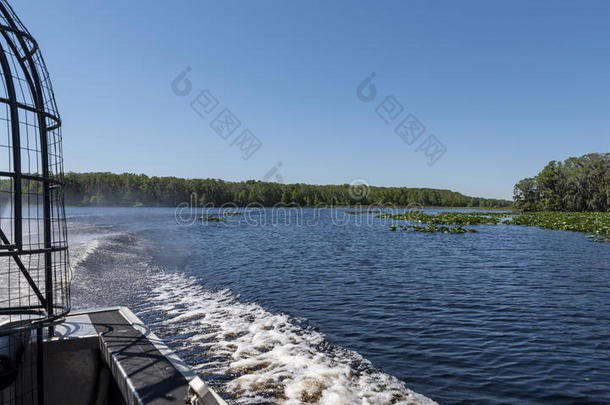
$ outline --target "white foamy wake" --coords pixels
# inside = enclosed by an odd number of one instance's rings
[[[112,236],[121,235],[118,232],[112,231],[110,227],[101,225],[85,224],[68,222],[69,238],[69,252],[71,268],[75,269],[79,267],[99,248],[102,241],[107,240]]]
[[[287,315],[270,313],[255,303],[242,303],[230,290],[210,291],[203,288],[195,278],[177,274],[161,274],[152,276],[151,282],[156,286],[147,297],[154,305],[147,310],[163,314],[157,326],[174,335],[189,336],[181,342],[186,352],[204,351],[207,359],[194,366],[201,374],[230,376],[219,389],[234,398],[234,404],[250,404],[257,403],[354,405],[359,404],[435,404],[431,400],[408,389],[401,381],[376,369],[358,354],[329,344],[321,333],[295,325]]]
[[[70,247],[70,261],[72,267],[77,267],[89,257],[99,247],[100,241],[99,239],[93,239],[85,241],[78,243],[73,243]]]

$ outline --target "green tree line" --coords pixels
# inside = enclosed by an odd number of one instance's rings
[[[511,206],[512,202],[505,200],[470,197],[453,191],[427,188],[383,187],[369,187],[365,197],[358,200],[358,193],[352,192],[348,184],[338,185],[281,184],[251,180],[242,182],[231,182],[215,179],[185,179],[173,177],[150,177],[142,174],[84,173],[70,173],[65,174],[65,200],[67,205],[90,206],[175,206],[183,202],[191,202],[195,204],[213,204],[217,206],[231,203],[241,207],[252,203],[264,206],[272,206],[278,204],[296,204],[300,206],[389,204],[403,206],[416,203],[426,206],[498,208]],[[193,202],[193,195],[197,200]]]
[[[514,196],[515,206],[526,211],[588,211],[605,212],[610,211],[610,153],[594,153],[576,157],[571,157],[562,162],[550,161],[539,174],[532,178],[526,178],[517,183],[514,188]]]

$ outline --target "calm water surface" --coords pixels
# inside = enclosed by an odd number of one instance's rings
[[[347,216],[339,209],[292,211],[289,222],[270,210],[255,210],[253,215],[228,217],[226,223],[191,222],[178,225],[172,208],[67,208],[75,278],[73,292],[76,306],[129,304],[187,360],[229,399],[241,394],[241,403],[305,402],[338,403],[402,403],[427,401],[405,387],[443,404],[469,403],[610,403],[610,244],[593,243],[581,234],[512,226],[478,226],[479,233],[455,235],[390,232],[386,224],[369,216]]]

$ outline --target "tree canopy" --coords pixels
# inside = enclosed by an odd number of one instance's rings
[[[523,179],[514,186],[514,199],[516,207],[528,211],[596,211],[601,212],[610,211],[610,153],[594,153],[576,157],[571,157],[562,162],[550,161],[536,177]]]
[[[400,206],[406,206],[417,203],[426,206],[498,208],[511,206],[511,201],[471,197],[452,191],[426,188],[386,187],[369,187],[365,198],[359,199],[357,193],[352,193],[349,184],[338,185],[281,184],[251,180],[242,182],[230,182],[217,179],[185,179],[173,177],[151,177],[127,173],[120,174],[106,173],[70,173],[65,174],[66,189],[65,198],[67,205],[90,206],[176,206],[184,201],[199,205],[210,204],[217,206],[228,204],[243,206],[250,204],[259,204],[263,206],[273,206],[278,204],[295,205],[306,207],[327,205],[386,204]]]

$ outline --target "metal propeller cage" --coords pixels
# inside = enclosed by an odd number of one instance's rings
[[[68,313],[70,306],[70,272],[64,202],[63,163],[60,127],[61,123],[48,73],[37,43],[5,0],[0,0],[0,249],[0,336],[23,330],[48,326]]]

